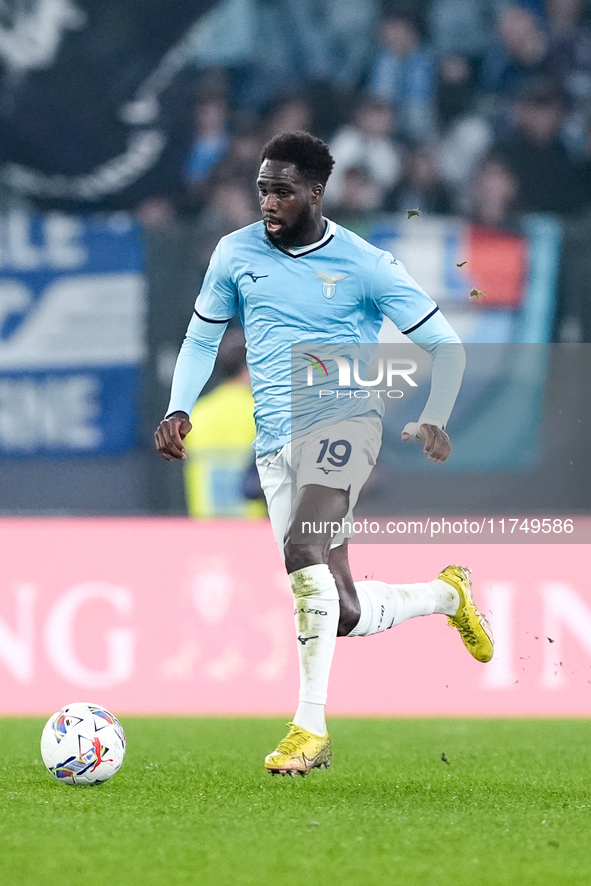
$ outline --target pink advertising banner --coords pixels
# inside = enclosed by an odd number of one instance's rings
[[[291,714],[297,698],[297,655],[290,588],[267,522],[197,522],[181,519],[0,519],[0,714],[47,714],[74,700],[97,702],[120,713]],[[354,576],[404,582],[429,580],[449,563],[459,562],[472,568],[477,601],[491,619],[496,639],[496,657],[486,666],[472,660],[442,616],[418,618],[376,637],[338,639],[328,704],[330,714],[375,715],[510,715],[591,716],[591,595],[588,544],[466,545],[452,543],[421,545],[354,545],[351,554]]]

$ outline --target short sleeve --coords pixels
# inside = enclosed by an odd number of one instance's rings
[[[238,295],[237,288],[231,277],[228,259],[229,245],[224,237],[216,247],[213,253],[198,297],[195,304],[195,311],[201,318],[215,322],[228,321],[238,310]]]
[[[388,253],[383,253],[378,260],[372,283],[371,295],[382,314],[392,320],[401,332],[406,333],[413,331],[439,310],[438,306],[409,274],[403,264]]]

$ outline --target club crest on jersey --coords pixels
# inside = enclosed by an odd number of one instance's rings
[[[316,275],[323,280],[323,284],[322,291],[325,298],[329,299],[333,298],[336,293],[336,283],[346,278],[349,275],[338,275],[332,278],[328,275],[316,272]]]

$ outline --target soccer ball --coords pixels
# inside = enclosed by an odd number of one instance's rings
[[[124,759],[126,748],[126,738],[121,723],[108,711],[99,705],[77,702],[66,706],[52,716],[44,727],[41,739],[41,755],[46,768],[61,782],[68,784],[96,784],[108,781],[120,768]]]

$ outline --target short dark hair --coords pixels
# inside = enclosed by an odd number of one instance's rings
[[[276,160],[292,163],[307,180],[325,185],[334,167],[334,160],[331,155],[327,144],[320,139],[306,132],[296,131],[297,132],[280,133],[267,142],[262,149],[260,157],[261,164],[264,160]]]

